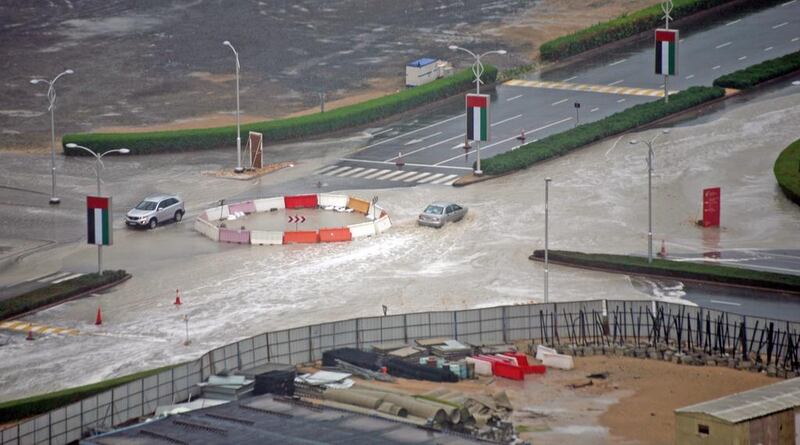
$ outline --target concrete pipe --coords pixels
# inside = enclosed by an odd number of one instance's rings
[[[331,390],[329,389],[323,393],[323,398],[337,402],[353,405],[370,409],[376,409],[381,405],[382,401],[380,397],[374,396],[361,392],[357,392],[349,390]]]
[[[404,418],[408,416],[408,413],[406,409],[402,407],[392,403],[388,402],[384,402],[380,404],[377,410],[380,412],[393,415]]]
[[[405,409],[408,414],[426,419],[432,419],[435,424],[443,425],[449,422],[449,416],[445,410],[432,404],[423,403],[410,397],[407,397],[394,394],[386,394],[384,401],[393,403]]]

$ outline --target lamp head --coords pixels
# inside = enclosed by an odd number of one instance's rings
[[[41,79],[31,79],[30,82],[32,84],[37,84],[41,82],[43,82],[43,80]]]
[[[546,177],[545,180],[546,182],[550,182],[553,180],[549,177]]]
[[[230,46],[232,46],[230,42],[227,40],[223,42],[223,45]]]
[[[639,141],[637,140],[632,140],[628,142],[630,143],[628,144],[635,145],[639,143]]]
[[[454,45],[450,45],[447,47],[451,50],[457,50],[458,48],[458,46]]]
[[[65,146],[68,148],[77,148],[78,146],[77,144],[73,143],[67,143]]]
[[[130,150],[126,148],[121,148],[120,150],[119,148],[119,153],[122,154],[129,154],[130,152]]]
[[[497,51],[497,54],[503,55],[507,54],[507,51],[502,49]]]
[[[74,71],[72,69],[68,69],[63,72],[66,74],[74,74]]]

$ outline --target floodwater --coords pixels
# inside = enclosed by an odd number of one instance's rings
[[[377,196],[392,218],[393,228],[380,236],[347,243],[261,247],[210,243],[191,229],[191,219],[150,231],[118,230],[104,257],[106,268],[125,268],[135,277],[107,294],[64,304],[25,318],[33,322],[78,328],[83,333],[77,337],[49,336],[29,343],[16,336],[0,350],[0,401],[65,388],[195,357],[212,348],[265,331],[325,321],[380,314],[384,304],[390,313],[471,308],[542,300],[543,266],[527,259],[532,251],[544,246],[544,178],[550,177],[550,248],[626,254],[646,252],[647,208],[646,147],[629,145],[627,140],[652,138],[658,129],[605,142],[502,178],[464,188],[434,186],[341,192],[361,196]],[[800,121],[800,90],[790,86],[757,99],[751,98],[731,104],[699,124],[688,123],[675,128],[655,145],[653,192],[655,238],[687,252],[732,248],[784,248],[799,244],[800,210],[780,193],[771,171],[776,155],[798,136],[796,123]],[[624,276],[551,266],[549,282],[550,300],[615,299],[649,299]],[[6,271],[7,276],[20,276],[39,262],[92,270],[96,250],[78,243],[26,257]],[[266,197],[280,195],[282,182],[299,178],[323,164],[310,159],[295,168],[255,182],[227,185],[226,192]],[[415,217],[431,200],[453,200],[470,208],[466,219],[439,230],[416,226]],[[711,233],[694,225],[701,211],[701,190],[710,186],[722,186],[722,227]],[[187,168],[174,183],[178,191],[201,188],[198,184],[219,182]],[[190,346],[184,346],[183,315],[189,315]],[[176,287],[181,289],[184,305],[177,310],[172,304]],[[104,325],[93,326],[97,305],[103,305]],[[121,189],[126,178],[111,175],[110,189]],[[215,199],[209,187],[206,199]]]

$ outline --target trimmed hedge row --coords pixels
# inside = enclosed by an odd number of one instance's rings
[[[81,276],[77,278],[38,289],[0,302],[0,320],[15,316],[50,304],[65,300],[79,294],[122,279],[129,275],[123,270],[107,271],[100,274],[94,273]]]
[[[741,90],[750,88],[760,83],[800,70],[800,50],[793,53],[780,57],[762,62],[720,77],[714,80],[713,85],[718,87],[738,89]]]
[[[524,168],[542,160],[565,154],[570,151],[610,136],[621,133],[708,101],[724,96],[724,89],[715,87],[692,87],[671,96],[668,104],[660,100],[637,105],[597,121],[581,125],[573,129],[551,135],[541,140],[526,144],[515,150],[496,155],[483,161],[482,167],[486,174],[496,175]]]
[[[540,50],[542,60],[553,61],[562,59],[647,31],[663,26],[663,13],[659,4],[615,18],[606,22],[602,22],[574,33],[551,40],[541,45]],[[676,20],[736,0],[673,0],[674,8],[671,13],[671,17]],[[751,0],[730,12],[739,13],[745,10],[759,9],[768,6],[781,3],[786,0]],[[717,20],[719,16],[708,17],[708,21]]]
[[[800,205],[800,138],[781,152],[774,165],[774,174],[779,185],[784,194],[791,200],[798,205]]]
[[[85,398],[111,389],[123,384],[156,374],[176,366],[171,365],[100,382],[50,393],[0,403],[0,423],[10,422],[20,420],[71,404]]]
[[[548,259],[555,262],[567,264],[634,274],[646,274],[714,282],[726,284],[757,287],[785,291],[800,292],[800,276],[781,274],[718,265],[673,261],[654,258],[652,263],[648,263],[646,257],[604,254],[592,254],[570,251],[548,250]],[[530,259],[544,259],[544,250],[535,250]]]
[[[386,96],[320,113],[289,118],[241,125],[244,142],[249,131],[262,132],[266,141],[272,142],[312,136],[365,124],[466,91],[473,87],[474,76],[470,68],[459,72],[452,76]],[[130,149],[133,154],[176,152],[217,148],[230,146],[235,142],[236,126],[214,128],[135,133],[85,133],[64,135],[62,142],[65,155],[87,155],[83,150],[66,148],[67,142],[82,145],[99,152],[122,147]],[[497,68],[486,64],[482,78],[485,83],[493,82],[497,76]]]

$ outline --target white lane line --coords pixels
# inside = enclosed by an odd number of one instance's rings
[[[427,136],[416,139],[412,139],[412,140],[404,144],[406,146],[421,142],[439,135],[443,133],[441,131]]]
[[[423,131],[441,124],[457,119],[463,118],[466,114],[465,113],[437,122],[415,130],[410,131],[406,133],[386,139],[380,141],[374,144],[369,145],[362,148],[361,150],[363,150],[377,146],[397,139],[412,134]]]
[[[577,76],[573,76],[569,78],[563,80],[562,82],[568,82],[577,78]]]
[[[783,22],[777,25],[772,26],[772,29],[777,29],[784,26],[788,24],[788,22]]]
[[[800,37],[794,37],[796,38],[792,38],[791,41],[791,42],[795,42],[799,40],[800,40]]]
[[[558,101],[551,104],[551,106],[553,106],[558,105],[567,101],[569,99],[565,98],[563,99]]]
[[[739,19],[726,23],[726,27],[727,26],[733,25],[740,22],[741,20],[742,19]]]
[[[693,74],[686,76],[685,79],[688,80],[696,76]]]
[[[732,43],[733,42],[729,41],[722,44],[718,45],[714,48],[719,49],[720,49],[731,45]]]
[[[599,108],[597,107],[593,108],[589,111],[591,112],[595,112],[599,110]]]
[[[319,175],[324,173],[330,170],[341,166],[335,165],[331,165],[316,171],[316,172],[314,173]]]
[[[375,172],[378,169],[373,168],[369,168],[352,176],[352,178],[359,178],[368,174]]]
[[[441,184],[444,182],[452,180],[458,177],[458,175],[449,175],[442,178],[441,178],[431,182],[433,184]]]
[[[364,178],[367,179],[372,179],[378,176],[380,176],[387,173],[391,171],[392,170],[382,169],[375,173],[370,174]]]
[[[391,181],[398,181],[418,174],[420,172],[414,171],[408,171],[410,172],[405,172],[404,174],[397,176],[391,179]]]
[[[398,170],[385,175],[380,176],[373,179],[382,180],[387,180],[395,176],[406,173],[407,172],[401,171],[403,170]]]
[[[62,278],[51,282],[53,283],[51,284],[56,284],[73,279],[79,277],[83,275],[82,273],[77,273]]]
[[[461,143],[452,147],[451,146],[451,150],[456,149],[464,149],[464,143]]]
[[[609,66],[614,66],[622,63],[626,61],[628,59],[623,59],[619,60],[609,64]]]
[[[796,2],[796,0],[793,0],[786,2],[781,5],[782,6],[787,6],[792,4]]]
[[[541,127],[534,129],[525,131],[526,134],[530,134],[557,125],[573,120],[572,116],[558,121],[552,122]],[[516,135],[493,143],[479,149],[486,150],[490,148],[509,141],[518,139]],[[449,166],[442,166],[442,164],[458,159],[462,158],[462,156],[455,156],[448,159],[439,162],[433,165],[435,166],[444,168]],[[471,154],[476,152],[476,149],[471,151],[467,152],[467,154]],[[449,167],[454,168],[466,169],[465,167]],[[473,170],[470,167],[469,170]]]
[[[417,181],[421,184],[423,184],[433,180],[440,177],[444,175],[443,173],[436,173],[429,177],[419,181]]]
[[[420,148],[409,152],[403,153],[403,156],[411,155],[419,152],[439,145],[456,139],[464,138],[466,134],[461,134],[452,137]],[[395,161],[401,156],[395,156],[387,160],[387,162]]]
[[[414,176],[413,176],[404,180],[404,182],[414,182],[427,176],[431,174],[431,172],[424,172]]]
[[[347,166],[343,166],[345,167],[341,167],[335,170],[330,171],[324,174],[327,176],[333,176],[350,169],[354,167]]]
[[[338,160],[345,162],[376,164],[387,166],[395,167],[397,165],[393,162],[379,161],[373,160],[357,159],[345,158],[341,158]],[[421,167],[423,168],[438,167],[434,164],[430,164],[410,163],[406,162],[404,166],[413,167]],[[450,166],[438,166],[440,168],[446,169],[465,170],[470,171],[474,170],[470,167]]]
[[[726,305],[737,306],[741,306],[741,304],[739,303],[725,301],[719,300],[709,300],[710,303],[713,303]]]
[[[622,99],[617,100],[617,103],[621,103],[626,101],[626,99],[624,98],[620,98]]]
[[[747,56],[742,56],[737,59],[740,61],[747,59]]]
[[[57,272],[39,278],[36,281],[43,283],[65,276],[69,274],[69,272]]]
[[[387,128],[389,129],[382,130],[372,134],[373,137],[376,136],[389,132],[394,129],[392,128]]]
[[[770,51],[774,48],[772,46],[768,46],[770,47],[764,48],[764,50],[765,52]]]
[[[341,177],[345,177],[350,176],[350,175],[361,171],[364,170],[364,167],[356,167],[351,170],[337,176]]]
[[[492,124],[491,123],[491,127],[493,127],[500,124],[516,119],[522,117],[522,114],[518,114],[518,115],[499,121]]]
[[[716,70],[720,68],[720,65],[717,65],[713,67],[712,66],[712,70]]]
[[[625,80],[623,79],[621,79],[619,80],[608,84],[608,86],[613,86],[621,83]]]
[[[506,99],[507,102],[509,102],[517,99],[522,97],[523,96],[521,93],[520,95],[514,96]]]

